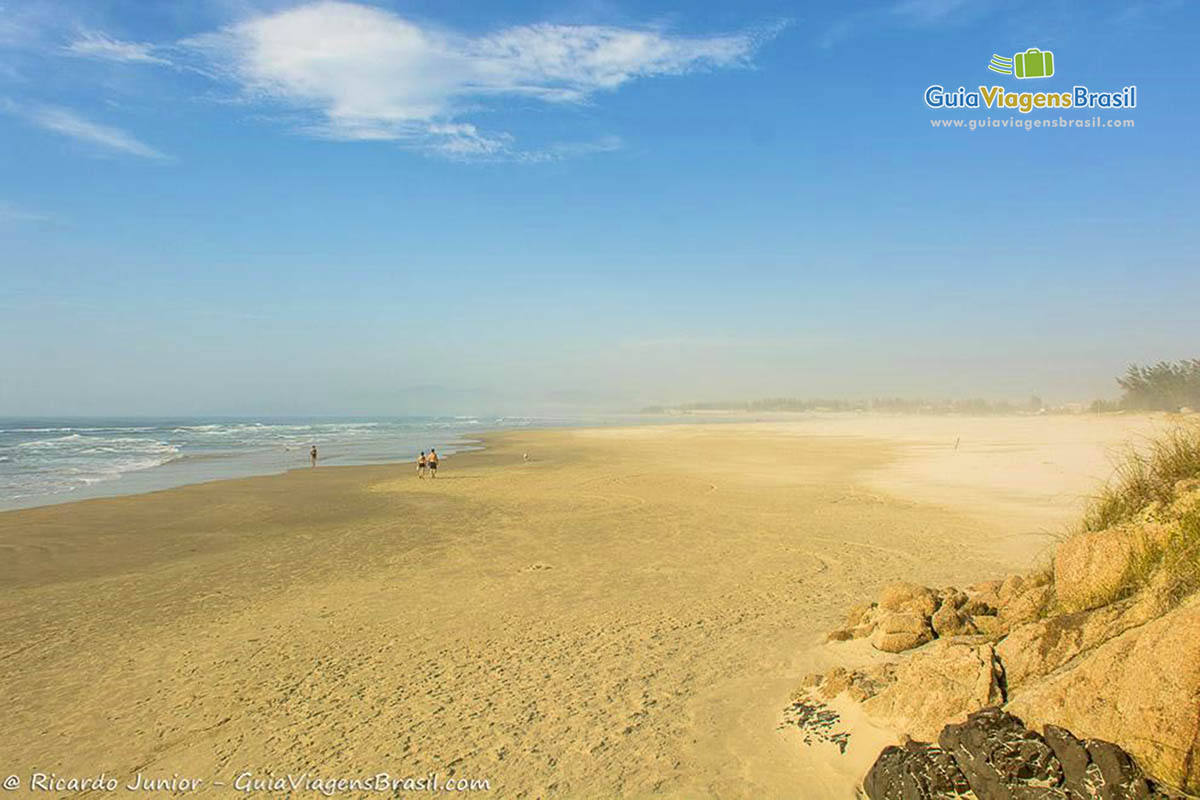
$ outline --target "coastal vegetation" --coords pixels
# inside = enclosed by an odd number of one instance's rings
[[[810,675],[796,697],[818,711],[844,691],[869,717],[919,741],[884,749],[862,782],[870,800],[965,795],[968,789],[980,797],[1016,796],[1032,782],[1048,797],[1164,798],[1200,795],[1200,740],[1194,708],[1200,685],[1200,653],[1193,642],[1200,616],[1200,426],[1181,420],[1176,426],[1124,451],[1113,479],[1096,495],[1071,533],[1058,542],[1047,568],[958,588],[935,589],[902,581],[886,585],[876,602],[850,608],[844,628],[829,633],[830,642],[863,638],[876,650],[903,654],[901,660]],[[1024,762],[1039,764],[1040,773],[975,769],[991,751],[1022,751]],[[912,795],[904,788],[913,780],[948,787],[946,791]],[[1101,771],[1106,792],[1094,792]]]
[[[647,414],[721,412],[864,412],[926,414],[998,415],[1058,413],[1113,413],[1125,411],[1161,411],[1172,412],[1200,408],[1200,359],[1186,359],[1175,362],[1160,362],[1150,365],[1130,364],[1124,375],[1115,379],[1124,394],[1118,399],[1095,399],[1088,405],[1078,404],[1048,405],[1036,394],[1024,402],[977,398],[954,399],[883,397],[862,400],[821,398],[778,397],[749,400],[694,402],[677,405],[655,405],[642,409]]]
[[[1147,366],[1130,364],[1125,375],[1117,380],[1124,393],[1119,404],[1127,410],[1162,411],[1176,411],[1183,407],[1200,408],[1200,359],[1187,359],[1176,362],[1160,362]]]

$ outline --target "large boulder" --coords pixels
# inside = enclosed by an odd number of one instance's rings
[[[895,680],[863,703],[864,710],[870,715],[916,738],[933,739],[947,721],[961,719],[973,711],[1002,703],[1004,699],[1002,670],[991,645],[949,640],[938,640],[895,667]]]
[[[1026,586],[1002,603],[998,615],[1005,627],[1009,629],[1018,625],[1033,621],[1043,616],[1054,599],[1054,588],[1047,584]]]
[[[881,593],[878,604],[879,608],[885,611],[898,612],[912,612],[927,618],[931,616],[937,608],[939,600],[937,593],[933,589],[909,582],[895,582],[886,586]]]
[[[1030,681],[1051,674],[1077,657],[1137,625],[1145,623],[1148,619],[1140,612],[1140,606],[1126,603],[1106,606],[1098,609],[1059,615],[1018,626],[996,645],[996,652],[1004,666],[1007,690],[1011,693],[1017,692]]]
[[[1154,777],[1185,792],[1200,793],[1200,597],[1164,615],[1115,636],[1068,661],[1055,672],[1020,689],[1010,700],[1006,708],[1034,725],[1055,725],[1069,729],[1079,736],[1110,741],[1122,746]],[[1075,644],[1047,645],[1057,658],[1067,657]],[[1026,678],[1033,673],[1025,668]]]
[[[1124,750],[1111,743],[1098,740],[1080,741],[1065,729],[1054,726],[1045,726],[1043,739],[1058,759],[1063,771],[1063,786],[1069,797],[1094,798],[1098,800],[1120,800],[1124,798],[1144,799],[1159,796],[1152,788],[1138,767]]]
[[[1101,605],[1113,599],[1125,576],[1130,563],[1135,553],[1134,538],[1122,531],[1114,529],[1079,533],[1061,542],[1056,549],[1054,563],[1056,595],[1060,605],[1066,611],[1082,610]]]
[[[863,789],[870,800],[945,800],[972,796],[968,783],[952,757],[937,747],[927,743],[910,741],[903,746],[890,746],[882,752],[864,779]]]
[[[1117,598],[1128,581],[1129,570],[1150,547],[1165,540],[1171,534],[1172,526],[1153,522],[1140,522],[1099,531],[1078,533],[1064,540],[1056,548],[1054,560],[1054,584],[1058,605],[1066,612],[1089,609],[1106,604]]]
[[[911,611],[900,611],[883,614],[876,620],[870,643],[877,649],[886,652],[897,653],[917,647],[932,640],[934,636],[927,617],[919,613]]]
[[[1064,783],[1063,769],[1054,752],[1039,735],[1026,729],[1021,720],[996,708],[989,708],[972,713],[964,723],[946,725],[938,738],[938,743],[943,750],[950,753],[980,800],[1008,800],[1016,798],[1066,798],[1065,791],[1051,791]]]
[[[953,798],[976,798],[980,800],[1165,800],[1166,796],[1154,788],[1127,753],[1112,743],[1095,740],[1079,740],[1066,730],[1048,725],[1043,736],[1027,729],[1020,719],[993,707],[972,713],[963,723],[945,726],[936,745],[915,741],[884,749],[863,780],[863,792],[872,800],[949,800]]]

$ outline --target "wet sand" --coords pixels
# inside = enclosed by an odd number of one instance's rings
[[[805,673],[828,666],[821,639],[851,604],[871,597],[885,582],[964,583],[1030,566],[1107,469],[1108,448],[1157,424],[1144,418],[860,419],[510,433],[487,437],[487,451],[446,459],[437,481],[417,480],[411,466],[325,468],[0,514],[0,694],[6,705],[0,740],[6,770],[25,776],[34,769],[66,776],[182,776],[229,783],[240,773],[333,777],[438,774],[491,781],[492,796],[846,797],[888,734],[859,725],[844,755],[830,742],[803,745],[800,729],[782,724],[789,695]]]

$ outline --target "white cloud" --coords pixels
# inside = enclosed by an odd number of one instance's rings
[[[233,81],[247,97],[272,100],[309,115],[303,130],[326,137],[356,140],[392,140],[457,157],[519,156],[508,133],[484,132],[464,119],[469,113],[494,109],[501,98],[521,98],[549,104],[578,103],[639,78],[681,74],[704,69],[745,66],[765,34],[742,33],[697,37],[676,36],[657,30],[603,26],[542,24],[512,27],[478,37],[419,24],[382,9],[353,3],[324,0],[251,18],[219,31],[186,39],[181,45],[199,53],[218,73]]]
[[[67,109],[49,106],[41,106],[25,112],[25,116],[39,127],[95,145],[105,149],[151,159],[165,159],[165,155],[122,130],[90,121]]]
[[[171,62],[154,54],[155,47],[149,44],[123,41],[115,39],[103,33],[89,32],[64,47],[64,51],[71,55],[125,63],[146,63],[164,65]]]
[[[909,28],[931,28],[975,17],[989,10],[993,0],[895,0],[885,5],[858,8],[835,21],[818,40],[820,46],[828,48],[838,44],[854,35],[873,29],[885,29],[897,23]]]

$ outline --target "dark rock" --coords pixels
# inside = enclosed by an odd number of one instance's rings
[[[939,800],[970,796],[970,788],[965,777],[951,756],[939,748],[930,744],[910,741],[902,747],[890,746],[883,751],[865,778],[863,788],[870,800]]]
[[[1099,740],[1086,740],[1085,745],[1093,766],[1097,767],[1102,779],[1095,796],[1103,800],[1124,800],[1131,797],[1140,800],[1153,797],[1153,793],[1141,771],[1125,751],[1115,744]]]
[[[1085,746],[1068,731],[1057,726],[1047,725],[1044,729],[1044,739],[1059,760],[1063,773],[1065,787],[1082,797],[1089,797],[1093,793],[1086,788],[1090,781],[1088,770],[1091,760]]]
[[[1047,724],[1044,729],[1044,740],[1054,751],[1063,768],[1064,786],[1072,800],[1147,800],[1165,796],[1155,791],[1138,767],[1124,750],[1112,743],[1093,739],[1081,741],[1063,728]]]
[[[1172,796],[1153,786],[1129,755],[1118,746],[1098,739],[1079,740],[1063,728],[1047,725],[1042,736],[1026,728],[1020,719],[993,706],[971,714],[964,723],[944,726],[937,746],[919,742],[884,749],[864,781],[863,789],[871,800],[917,800],[974,796],[980,800],[1169,800]]]
[[[971,714],[963,724],[945,726],[939,738],[940,747],[953,756],[979,800],[1036,800],[1068,797],[1063,788],[1063,770],[1054,752],[1038,734],[1027,730],[1021,720],[993,706]]]

